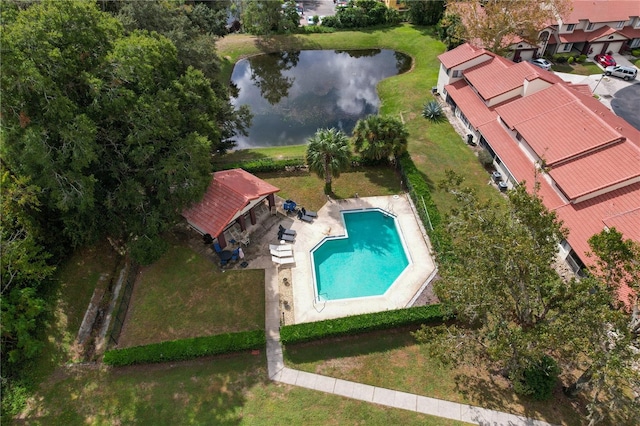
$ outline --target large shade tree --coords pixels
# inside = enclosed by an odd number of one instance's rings
[[[528,378],[533,370],[545,376],[544,367],[554,364],[546,362],[553,357],[563,371],[573,371],[571,365],[579,353],[577,348],[585,344],[584,336],[604,333],[603,324],[611,317],[611,295],[597,279],[563,280],[553,268],[558,245],[568,234],[554,213],[547,210],[539,197],[528,193],[524,184],[509,192],[507,205],[479,199],[475,192],[460,185],[460,179],[450,173],[451,178],[445,185],[457,201],[446,221],[447,233],[451,238],[446,262],[442,264],[440,271],[442,279],[435,283],[434,289],[446,309],[455,314],[457,321],[456,325],[445,327],[446,331],[424,328],[416,335],[421,342],[431,342],[435,352],[460,362],[466,359],[484,360],[510,378],[516,390],[524,394],[548,396],[553,387],[540,394]]]
[[[447,14],[460,16],[464,29],[464,39],[475,44],[480,43],[485,48],[495,53],[501,54],[505,52],[509,45],[513,44],[516,36],[533,44],[537,44],[539,32],[550,22],[554,21],[558,15],[562,15],[570,9],[570,0],[548,0],[539,2],[528,0],[448,0],[446,8]]]
[[[38,195],[41,208],[40,221],[52,241],[55,234],[58,246],[65,237],[75,245],[106,234],[123,247],[128,244],[146,244],[152,248],[157,235],[171,225],[182,208],[201,197],[209,181],[212,140],[219,142],[225,130],[218,119],[220,109],[226,109],[228,100],[218,96],[203,72],[181,62],[175,45],[163,35],[136,30],[126,34],[118,20],[99,10],[94,3],[64,0],[38,2],[17,13],[3,28],[2,108],[4,139],[0,152],[6,165],[17,178],[23,178],[42,189]]]
[[[392,157],[396,159],[407,150],[408,140],[408,133],[403,122],[396,118],[389,116],[370,115],[365,118],[358,120],[353,131],[353,138],[355,150],[360,153],[366,158],[374,160],[386,160]]]
[[[332,194],[332,177],[339,177],[340,173],[345,170],[349,165],[351,154],[348,137],[341,131],[331,127],[331,129],[319,129],[309,140],[306,156],[306,161],[311,171],[315,172],[319,177],[325,179],[325,194]]]

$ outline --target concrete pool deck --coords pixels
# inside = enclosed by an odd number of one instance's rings
[[[407,195],[358,198],[328,201],[318,212],[318,217],[311,223],[306,223],[296,219],[291,226],[297,233],[294,249],[295,265],[291,266],[293,293],[293,303],[295,323],[309,322],[407,307],[433,274],[436,267],[427,243],[427,238],[417,221]],[[345,232],[341,211],[360,210],[374,208],[384,210],[396,216],[400,234],[405,244],[409,260],[408,266],[384,295],[349,299],[315,302],[315,284],[312,271],[311,250],[327,236],[343,236]]]
[[[373,197],[329,202],[318,212],[319,216],[311,225],[284,215],[273,216],[256,225],[249,250],[250,268],[265,270],[265,316],[266,352],[268,376],[271,380],[287,385],[296,386],[371,403],[479,425],[508,426],[553,426],[546,422],[522,416],[464,404],[353,382],[292,369],[285,366],[280,336],[282,308],[280,288],[283,274],[290,276],[294,290],[306,283],[313,298],[313,288],[309,250],[325,237],[325,233],[331,226],[331,236],[343,227],[340,211],[358,208],[379,208],[387,210],[397,215],[405,243],[409,248],[415,267],[403,277],[411,289],[402,296],[396,296],[401,305],[416,286],[416,293],[422,293],[418,271],[424,271],[421,259],[429,259],[426,266],[433,265],[422,228],[418,224],[410,203],[404,196],[396,197]],[[267,244],[277,244],[274,234],[277,230],[277,223],[297,231],[296,242],[294,246],[296,264],[277,268],[271,261]],[[358,307],[343,306],[342,316]],[[307,250],[305,259],[303,247]],[[435,267],[429,277],[435,273]],[[338,312],[333,306],[329,308]]]

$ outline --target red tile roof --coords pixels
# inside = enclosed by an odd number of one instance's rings
[[[547,165],[551,166],[557,163],[621,139],[622,134],[605,122],[601,116],[593,112],[579,101],[574,91],[560,85],[555,84],[553,88],[542,90],[529,96],[511,102],[495,109],[510,127],[520,133],[539,157],[544,159]],[[565,96],[558,96],[561,91],[565,91]],[[545,104],[547,106],[546,111],[540,111]]]
[[[565,24],[578,23],[580,19],[603,23],[606,22],[627,21],[631,16],[640,16],[640,3],[636,0],[572,0],[572,9],[566,13],[563,20]]]
[[[560,165],[551,169],[549,173],[560,189],[569,199],[574,200],[579,197],[640,177],[640,149],[630,142],[625,141]]]
[[[241,169],[233,169],[214,173],[212,181],[200,202],[184,210],[182,214],[192,226],[204,234],[208,233],[214,237],[222,233],[227,226],[251,201],[260,199],[268,195],[279,191],[280,189]]]
[[[490,56],[494,56],[494,54],[482,48],[478,48],[468,43],[466,43],[442,54],[437,57],[443,65],[448,69],[462,64],[485,54]]]
[[[593,262],[586,254],[590,251],[588,243],[589,238],[603,230],[607,221],[616,224],[616,229],[622,233],[624,238],[640,242],[638,231],[640,227],[640,186],[640,182],[601,195],[577,204],[568,204],[555,210],[570,231],[567,239],[572,248],[585,263]]]
[[[470,68],[464,72],[464,76],[485,100],[489,100],[495,97],[517,89],[523,86],[526,80],[531,81],[539,78],[550,83],[555,82],[562,82],[560,78],[551,73],[534,66],[527,62],[514,63],[501,57],[496,57],[490,61],[482,63]],[[500,74],[500,78],[495,77]]]
[[[543,175],[536,171],[534,165],[518,145],[516,140],[512,138],[508,131],[496,120],[488,123],[480,127],[479,130],[500,158],[503,164],[518,182],[526,181],[527,189],[532,193],[536,182],[541,183],[537,193],[543,200],[548,209],[558,208],[566,203],[551,186],[544,177]]]
[[[445,86],[447,92],[455,102],[457,105],[464,105],[464,112],[465,116],[473,127],[477,129],[481,125],[489,121],[496,119],[497,115],[494,111],[490,110],[467,83],[463,80],[460,80],[453,84]]]
[[[634,28],[630,26],[626,26],[619,30],[618,31],[618,32],[630,39],[640,38],[640,28]]]
[[[612,28],[608,26],[605,26],[600,28],[593,31],[586,32],[582,30],[576,30],[571,33],[560,34],[558,35],[561,43],[574,43],[586,41],[592,42],[597,40],[608,35],[618,32],[617,30]]]

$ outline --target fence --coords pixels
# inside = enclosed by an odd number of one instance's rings
[[[117,345],[120,334],[125,321],[129,306],[135,282],[139,269],[139,265],[132,261],[131,261],[122,291],[122,296],[114,315],[113,320],[113,324],[109,336],[109,342],[113,345]]]

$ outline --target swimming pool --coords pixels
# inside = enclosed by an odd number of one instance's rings
[[[316,300],[334,300],[383,295],[410,263],[400,234],[397,227],[395,217],[379,209],[369,209],[353,211],[341,211],[345,227],[345,236],[327,238],[312,250],[312,257]]]

